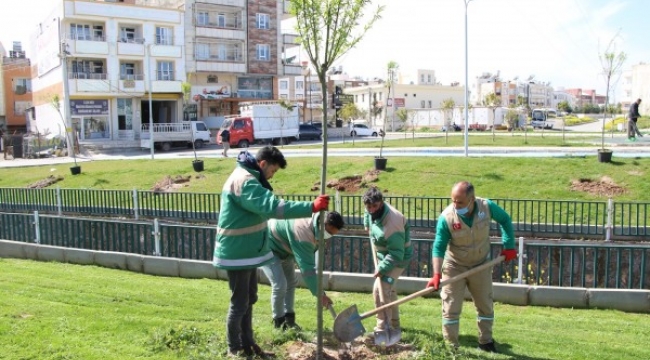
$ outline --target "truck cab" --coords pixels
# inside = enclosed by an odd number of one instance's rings
[[[554,125],[555,118],[557,117],[557,112],[553,109],[533,109],[531,116],[531,124],[533,128],[537,128],[552,129]]]
[[[216,137],[217,144],[222,145],[221,135],[222,131],[226,129],[230,131],[230,140],[229,142],[231,146],[245,148],[254,143],[255,141],[254,136],[253,123],[251,117],[227,117],[224,121]]]

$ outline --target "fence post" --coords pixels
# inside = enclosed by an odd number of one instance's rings
[[[159,223],[157,218],[155,218],[153,223],[154,229],[152,233],[154,237],[154,246],[155,244],[154,256],[161,256],[160,241],[160,232]]]
[[[57,186],[56,191],[57,201],[58,215],[61,216],[62,216],[62,202],[61,191],[60,187]]]
[[[606,232],[606,236],[605,241],[607,242],[611,241],[611,234],[613,226],[613,199],[609,197],[607,205],[607,217]]]
[[[341,214],[341,198],[339,190],[337,190],[335,196],[335,211]]]
[[[137,188],[134,188],[132,193],[133,201],[133,208],[135,220],[138,220],[139,218],[138,198]]]
[[[524,237],[519,237],[519,245],[518,243],[519,248],[518,253],[519,253],[518,260],[518,277],[517,281],[518,285],[523,283],[523,278],[522,280],[523,274],[523,270],[524,250]]]
[[[35,242],[36,244],[40,244],[41,243],[40,228],[40,222],[39,215],[38,211],[34,211],[34,220],[35,238]]]

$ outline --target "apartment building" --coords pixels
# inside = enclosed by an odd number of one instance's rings
[[[26,111],[32,107],[31,61],[26,58],[20,42],[14,42],[12,50],[10,50],[8,56],[2,56],[2,100],[4,111],[4,122],[0,126],[9,133],[26,133]]]
[[[185,5],[185,24],[186,66],[191,92],[186,104],[186,117],[202,119],[211,127],[219,126],[225,115],[237,113],[241,101],[278,99],[278,77],[283,76],[301,75],[303,70],[296,57],[288,55],[288,50],[297,47],[295,34],[282,34],[281,23],[288,13],[288,2],[281,0],[186,0]]]
[[[603,106],[605,105],[606,97],[605,95],[598,95],[594,89],[589,89],[574,88],[570,89],[566,89],[565,92],[571,95],[574,99],[575,106],[581,108],[588,104],[592,105]]]
[[[61,116],[72,121],[65,126],[72,127],[80,142],[111,147],[139,146],[140,135],[151,119],[155,123],[182,122],[182,83],[186,80],[184,47],[185,35],[183,2],[176,0],[134,0],[114,1],[64,0],[39,25],[32,37],[35,71],[32,81],[34,108],[31,131],[48,132],[61,134],[65,131],[62,125]]]
[[[7,130],[6,128],[5,109],[5,103],[4,86],[0,86],[0,128],[3,132]],[[4,79],[2,67],[2,62],[6,56],[6,52],[4,47],[2,43],[0,43],[0,84],[4,84]]]
[[[640,64],[633,65],[626,73],[629,78],[629,83],[626,88],[626,81],[624,81],[624,90],[628,90],[627,97],[627,107],[624,107],[624,111],[628,110],[630,104],[640,98],[642,101],[639,110],[640,114],[645,115],[650,115],[650,64],[644,63],[638,63]]]

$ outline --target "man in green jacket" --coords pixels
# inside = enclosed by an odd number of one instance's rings
[[[223,186],[213,262],[215,267],[227,270],[231,295],[227,324],[227,338],[230,356],[267,356],[254,341],[252,325],[252,316],[253,306],[257,300],[257,268],[271,262],[273,258],[267,233],[267,221],[271,218],[294,218],[309,217],[312,213],[327,210],[329,199],[328,195],[321,195],[314,202],[294,201],[285,201],[274,196],[272,187],[268,182],[280,168],[284,169],[287,163],[282,153],[275,147],[267,146],[260,149],[255,157],[245,151],[240,152],[237,161],[237,166]]]
[[[272,287],[271,302],[275,328],[285,329],[290,328],[300,329],[295,320],[294,304],[296,283],[295,270],[296,261],[302,274],[303,279],[313,296],[318,296],[317,287],[317,277],[315,253],[318,249],[318,237],[320,213],[316,213],[310,218],[304,218],[292,220],[269,220],[268,232],[274,257],[274,261],[262,268]],[[344,225],[343,217],[337,212],[329,212],[325,217],[324,240],[337,234]],[[333,302],[324,292],[321,296],[321,301],[324,307],[329,307]]]
[[[387,303],[397,301],[396,287],[397,281],[410,262],[413,252],[410,241],[410,228],[406,218],[400,212],[384,201],[381,191],[374,186],[367,190],[362,199],[366,210],[364,217],[364,226],[369,232],[370,239],[375,247],[378,263],[375,270],[374,277],[380,279],[384,299]],[[383,332],[390,328],[393,334],[401,334],[399,311],[399,307],[395,306],[386,311],[379,312],[376,316],[375,332]],[[383,305],[379,293],[380,289],[376,280],[373,289],[373,295],[376,307]]]
[[[442,213],[438,219],[435,239],[432,251],[434,275],[426,286],[439,290],[440,281],[463,273],[486,262],[490,254],[490,225],[492,220],[496,221],[501,227],[503,250],[500,254],[505,256],[505,261],[511,261],[517,257],[512,223],[509,215],[500,207],[490,200],[475,197],[474,186],[465,180],[454,185],[451,194],[452,202]],[[492,330],[494,317],[492,283],[492,269],[490,268],[459,281],[443,286],[440,296],[442,301],[442,330],[444,339],[456,349],[459,345],[459,322],[466,287],[469,290],[478,313],[477,322],[479,330],[479,349],[488,352],[497,352],[492,335]]]

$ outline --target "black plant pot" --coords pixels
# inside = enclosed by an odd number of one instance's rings
[[[204,169],[204,161],[202,160],[194,160],[192,163],[194,171],[198,172],[202,172]]]
[[[599,149],[598,152],[598,161],[603,163],[607,163],[611,162],[612,158],[612,150],[608,149]]]
[[[77,165],[78,166],[74,166],[70,167],[70,171],[72,175],[77,175],[81,173],[81,167]]]
[[[387,158],[385,158],[375,157],[375,169],[378,170],[385,170],[386,168],[387,162]]]

